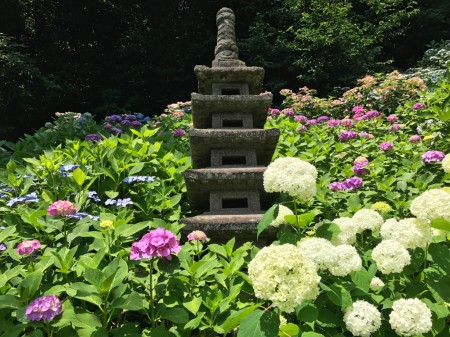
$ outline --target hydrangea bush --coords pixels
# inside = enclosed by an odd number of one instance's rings
[[[196,214],[187,201],[183,172],[191,166],[188,138],[191,125],[190,102],[170,104],[162,115],[149,118],[137,114],[113,115],[98,123],[88,114],[62,113],[44,128],[14,144],[0,143],[0,336],[154,337],[222,336],[377,337],[404,336],[449,337],[450,270],[449,233],[450,226],[449,109],[449,79],[442,75],[431,87],[429,81],[396,72],[387,75],[367,76],[340,97],[319,100],[312,89],[301,88],[297,95],[288,89],[281,91],[286,99],[280,109],[270,109],[266,126],[280,128],[281,137],[272,162],[264,174],[264,186],[268,191],[279,193],[277,204],[270,208],[259,225],[258,234],[271,225],[277,233],[271,246],[263,247],[259,241],[237,245],[235,239],[219,245],[216,237],[201,231],[185,233],[179,219]]]

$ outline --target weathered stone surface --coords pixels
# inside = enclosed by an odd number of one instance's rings
[[[217,166],[217,162],[222,162],[222,166],[234,166],[239,165],[244,167],[249,166],[264,166],[270,163],[278,141],[280,133],[280,129],[194,129],[190,129],[190,141],[192,161],[193,168],[204,168],[213,166]],[[250,159],[251,154],[243,150],[252,150],[256,157],[256,164],[252,164]],[[214,150],[228,150],[228,152],[217,153],[214,158]],[[236,158],[236,163],[233,163],[233,156],[244,156],[247,158]],[[222,155],[221,159],[217,157]]]
[[[212,64],[215,67],[245,66],[245,63],[239,60],[238,55],[239,50],[236,43],[235,30],[235,16],[233,11],[229,8],[224,7],[219,10],[216,16],[216,22],[218,29],[217,40],[217,44],[215,48],[215,58]]]
[[[228,84],[236,83],[234,84],[248,83],[248,91],[250,95],[256,95],[261,93],[262,89],[264,74],[264,69],[260,67],[218,67],[212,68],[202,65],[198,65],[193,68],[198,80],[198,90],[200,94],[208,95],[212,95],[212,90],[213,84],[221,83]]]
[[[184,174],[186,184],[188,199],[193,209],[204,211],[210,211],[210,193],[213,191],[233,191],[237,192],[236,199],[240,199],[241,192],[255,192],[259,193],[260,205],[259,209],[264,210],[269,208],[274,203],[276,195],[265,192],[263,185],[263,173],[267,167],[261,166],[256,167],[214,168],[188,169]],[[242,209],[242,214],[249,213],[248,207],[233,207]],[[235,210],[230,210],[230,213],[235,213]]]
[[[236,95],[206,95],[195,93],[191,94],[193,124],[196,129],[207,129],[212,128],[213,118],[226,120],[226,116],[234,115],[236,120],[246,121],[244,115],[251,115],[252,124],[249,128],[263,129],[267,119],[267,109],[271,106],[273,94],[255,95],[244,96]]]

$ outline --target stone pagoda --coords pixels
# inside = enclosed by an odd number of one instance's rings
[[[230,8],[221,8],[217,14],[216,21],[218,28],[217,43],[212,67],[198,65],[194,69],[198,82],[198,93],[191,93],[193,127],[190,131],[190,144],[192,156],[192,169],[185,171],[185,177],[188,199],[193,209],[204,212],[200,215],[180,220],[186,225],[183,231],[202,230],[215,241],[225,241],[234,236],[241,242],[256,239],[256,228],[264,213],[275,201],[275,195],[266,193],[263,186],[263,174],[274,153],[280,133],[278,129],[264,129],[268,109],[272,102],[272,93],[262,93],[264,69],[259,67],[248,67],[238,57],[238,49],[235,36],[235,16]]]

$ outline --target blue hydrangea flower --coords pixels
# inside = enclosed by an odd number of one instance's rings
[[[61,164],[58,170],[62,176],[66,177],[69,176],[69,173],[74,171],[77,168],[81,166],[79,165],[65,165]]]
[[[118,199],[116,203],[116,206],[120,207],[124,207],[128,205],[133,204],[133,203],[130,198],[127,198],[123,199]]]
[[[10,199],[7,203],[7,206],[11,207],[17,203],[17,204],[21,204],[35,202],[39,201],[38,196],[37,198],[36,192],[32,192],[32,193],[19,197]]]
[[[117,200],[113,199],[108,199],[105,201],[105,205],[112,205],[116,204]]]
[[[96,191],[88,191],[88,198],[89,198],[96,202],[100,201],[100,197],[99,199],[98,195]]]
[[[154,181],[156,177],[154,176],[131,176],[126,178],[125,179],[124,177],[123,182],[131,184],[135,182],[152,182]]]
[[[79,213],[67,215],[67,217],[79,220],[83,219],[87,217],[92,220],[94,221],[98,221],[99,219],[99,217],[97,216],[91,215],[87,213],[85,213],[79,212]]]

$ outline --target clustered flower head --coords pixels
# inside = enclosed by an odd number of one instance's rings
[[[412,298],[408,299],[400,299],[393,302],[392,310],[389,316],[389,322],[393,330],[400,336],[417,336],[428,332],[432,329],[431,310],[422,301],[416,298]]]
[[[450,221],[450,193],[447,192],[441,189],[432,189],[424,192],[413,200],[410,206],[410,210],[413,215],[420,219],[432,221],[431,220],[442,218],[445,220]]]
[[[361,178],[357,177],[351,177],[346,179],[342,182],[334,182],[330,183],[328,187],[329,189],[334,191],[341,190],[345,191],[350,190],[358,189],[364,186],[363,180]]]
[[[357,231],[359,234],[365,230],[369,230],[373,231],[378,230],[384,221],[382,216],[377,212],[373,210],[369,209],[361,209],[354,214],[352,218],[358,228]]]
[[[270,223],[270,226],[274,227],[278,227],[283,224],[286,224],[285,218],[285,216],[292,215],[293,215],[293,212],[287,207],[283,205],[279,205],[278,209],[278,213],[276,218]]]
[[[394,219],[389,219],[381,226],[380,233],[383,239],[387,240],[391,239],[396,241],[406,248],[413,249],[419,247],[425,249],[432,239],[432,232],[431,227],[427,221],[414,218],[406,218],[398,221]]]
[[[381,241],[372,251],[372,257],[381,273],[386,274],[394,273],[398,273],[402,271],[404,267],[410,264],[411,258],[409,253],[407,249],[396,240],[389,239]]]
[[[371,280],[370,285],[370,289],[371,289],[377,292],[382,290],[384,288],[385,284],[379,277],[373,277]]]
[[[427,163],[434,162],[441,162],[445,157],[445,153],[441,152],[442,151],[430,150],[423,154],[422,157],[423,162]]]
[[[393,143],[389,142],[385,142],[381,143],[379,147],[380,147],[380,150],[384,151],[388,151],[392,149],[393,149],[394,146]]]
[[[76,209],[76,205],[73,203],[69,201],[65,200],[58,200],[50,205],[47,211],[47,214],[53,216],[66,216],[72,214],[76,214],[77,210]]]
[[[48,321],[51,320],[62,312],[62,303],[56,295],[46,295],[48,296],[43,296],[36,299],[31,303],[28,306],[25,313],[27,318],[33,321],[39,321],[44,320]]]
[[[128,205],[134,204],[132,203],[134,202],[130,199],[132,198],[125,198],[123,199],[108,199],[105,201],[105,205],[115,205],[118,207],[125,207]]]
[[[441,163],[443,169],[445,173],[450,173],[450,153],[448,154],[444,157],[444,158]]]
[[[278,158],[268,166],[263,175],[263,181],[265,192],[283,192],[301,200],[305,200],[313,197],[316,193],[316,184],[317,172],[316,167],[298,158],[288,157]]]
[[[70,214],[66,216],[69,218],[80,220],[86,218],[86,217],[94,221],[98,221],[100,217],[83,212],[78,212],[74,214]]]
[[[295,307],[305,300],[313,300],[319,295],[319,286],[320,278],[317,272],[315,264],[303,255],[297,247],[291,244],[286,244],[277,246],[270,246],[262,248],[248,265],[248,273],[253,285],[256,297],[272,301],[273,305],[285,312],[293,312]]]
[[[176,254],[182,249],[177,238],[172,232],[163,228],[157,228],[144,235],[140,240],[133,243],[131,248],[130,257],[131,260],[139,260],[149,258],[157,257],[161,257],[171,261],[172,257],[171,254]]]
[[[375,202],[371,207],[372,210],[377,211],[383,213],[387,213],[391,211],[392,211],[392,207],[388,204],[386,202],[378,201],[380,202]]]
[[[353,218],[347,217],[341,217],[333,220],[332,223],[336,224],[339,227],[340,231],[336,237],[331,240],[332,244],[337,245],[347,244],[351,245],[351,244],[355,243],[356,237],[358,230],[358,226]]]
[[[357,133],[355,131],[351,130],[343,130],[339,135],[339,141],[343,141],[342,142],[357,138]]]
[[[421,109],[425,107],[425,104],[423,103],[416,103],[412,106],[412,110],[417,110]]]
[[[25,240],[18,244],[17,249],[18,254],[22,256],[23,255],[30,255],[35,251],[41,248],[41,245],[39,241],[34,239],[35,240]]]
[[[397,119],[399,119],[397,115],[393,114],[388,116],[387,115],[386,120],[389,122],[395,122],[399,120]]]
[[[35,191],[26,195],[20,196],[21,197],[12,198],[5,204],[10,207],[11,207],[15,205],[16,204],[26,204],[39,201],[39,199]]]
[[[180,128],[176,129],[175,129],[173,133],[173,136],[176,137],[181,137],[185,135],[186,133],[186,131]]]
[[[155,181],[156,176],[130,176],[123,179],[123,182],[131,184],[131,183],[138,182],[151,182]]]
[[[309,237],[300,240],[297,244],[297,246],[303,255],[315,263],[318,270],[326,270],[334,261],[334,256],[330,253],[334,248],[333,244],[329,241],[323,238]]]
[[[416,135],[418,134],[411,136],[409,139],[410,142],[413,143],[417,143],[421,141],[421,139],[420,135]]]
[[[208,239],[207,235],[203,231],[197,230],[195,230],[188,234],[187,237],[188,241],[197,241],[206,242]]]
[[[366,175],[369,171],[366,166],[370,165],[369,164],[369,160],[367,158],[360,156],[355,159],[352,170],[354,174],[358,176],[362,176]]]
[[[85,140],[88,141],[92,141],[97,142],[102,140],[102,137],[98,134],[88,134],[85,136]]]
[[[101,226],[99,227],[105,228],[109,228],[113,226],[113,221],[111,220],[102,220],[99,225]]]
[[[355,336],[368,337],[373,333],[378,330],[381,326],[381,314],[375,306],[366,301],[362,300],[358,300],[353,303],[350,307],[345,310],[344,319],[343,319],[347,329]]]
[[[328,253],[332,255],[332,259],[327,268],[332,275],[337,276],[345,276],[349,274],[354,271],[359,271],[362,266],[362,260],[357,251],[355,247],[347,244],[339,245],[332,248],[332,250]]]

